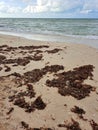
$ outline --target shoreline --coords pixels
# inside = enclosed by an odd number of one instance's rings
[[[44,34],[46,35],[42,34],[43,35],[39,34],[28,34],[18,33],[8,32],[0,31],[0,35],[17,36],[15,37],[18,37],[25,38],[29,40],[37,41],[48,42],[62,43],[75,44],[81,44],[93,47],[94,48],[98,49],[98,39],[93,39],[92,37],[90,38],[86,37],[82,36],[84,37],[80,36],[65,36],[61,35],[63,36],[59,35],[56,35],[52,36],[54,35],[50,35]]]
[[[0,35],[0,109],[0,130],[32,130],[36,129],[41,130],[67,130],[70,126],[80,130],[94,130],[95,126],[98,127],[98,59],[98,49],[92,47],[87,45],[81,44],[65,43],[49,42],[32,40],[21,37],[6,35]]]

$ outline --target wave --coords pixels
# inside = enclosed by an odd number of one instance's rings
[[[46,35],[38,34],[34,34],[30,33],[32,34],[28,33],[30,34],[24,33],[20,33],[8,32],[0,31],[0,34],[9,35],[23,37],[27,39],[35,40],[40,41],[54,42],[61,43],[65,43],[80,44],[85,44],[89,46],[91,46],[98,49],[98,37],[94,36],[95,37],[91,36],[85,36],[87,37],[83,36],[77,36],[69,35],[65,36],[59,35],[48,35],[44,34]]]
[[[65,36],[70,35],[68,36],[73,36],[77,37],[77,36],[81,37],[81,36],[85,37],[85,36],[89,38],[94,39],[92,38],[96,39],[98,35],[98,19],[16,19],[18,18],[14,19],[8,18],[10,19],[0,19],[0,26],[1,24],[0,30],[3,31],[7,31],[17,33],[25,33],[34,34],[51,35],[60,35]]]

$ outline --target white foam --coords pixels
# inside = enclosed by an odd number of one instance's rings
[[[58,42],[62,42],[71,43],[76,44],[74,43],[81,44],[85,44],[91,46],[95,48],[98,48],[98,37],[88,36],[85,37],[81,36],[76,36],[70,35],[72,36],[68,35],[67,36],[55,35],[51,35],[53,34],[49,35],[43,34],[45,35],[39,34],[29,34],[23,33],[25,34],[21,33],[17,33],[9,32],[0,31],[0,34],[9,35],[23,37],[27,39],[36,40],[43,41]]]

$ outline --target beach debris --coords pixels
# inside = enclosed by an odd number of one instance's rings
[[[37,50],[37,53],[39,53],[39,51],[42,52],[39,50],[36,49],[47,48],[48,48],[50,47],[46,45],[32,46],[23,46],[15,47],[11,47],[7,45],[3,45],[1,46],[0,47],[0,52],[11,52],[12,51],[13,52],[20,49],[21,54],[22,53],[27,51],[26,50],[32,51]]]
[[[40,96],[38,97],[37,98],[32,104],[31,102],[31,104],[26,110],[25,112],[29,112],[29,113],[34,111],[36,109],[41,110],[45,109],[46,105],[42,100]]]
[[[42,100],[40,95],[38,98],[37,96],[37,99],[33,102],[34,108],[39,109],[37,110],[41,110],[45,109],[46,105]]]
[[[33,83],[39,81],[43,76],[43,72],[39,69],[34,69],[34,70],[26,72],[26,74],[25,72],[23,77],[25,82],[28,83]]]
[[[73,119],[72,118],[70,123],[66,122],[68,123],[65,122],[64,124],[58,124],[58,127],[63,127],[68,129],[66,130],[82,130],[80,127],[78,122]]]
[[[30,61],[30,60],[24,57],[24,58],[11,59],[6,59],[1,63],[4,64],[12,64],[15,63],[13,64],[17,63],[17,65],[23,66],[27,65]]]
[[[7,53],[5,52],[9,52],[13,51],[14,48],[12,47],[7,46],[9,45],[4,45],[0,46],[0,53],[5,54]],[[12,50],[12,48],[13,48],[13,49]]]
[[[18,65],[22,66],[26,66],[29,62],[30,63],[31,60],[38,61],[42,59],[43,55],[41,54],[42,55],[37,55],[31,56],[33,55],[21,58],[20,57],[15,59],[6,59],[1,62],[1,64],[14,64],[14,66],[18,66]]]
[[[35,109],[32,104],[31,102],[31,106],[29,102],[28,104],[25,100],[25,98],[21,97],[18,98],[16,98],[14,102],[14,105],[19,106],[17,107],[24,108],[26,110],[24,111],[30,113],[34,111]]]
[[[64,104],[65,107],[67,107],[67,104]]]
[[[7,98],[9,98],[9,102],[13,102],[15,98],[15,95],[10,96]]]
[[[14,105],[16,105],[22,108],[26,108],[29,107],[29,103],[27,103],[25,102],[25,98],[21,97],[17,97],[19,98],[15,98]]]
[[[45,45],[40,45],[38,46],[21,46],[17,47],[23,50],[29,50],[38,49],[45,48],[49,48],[49,46]]]
[[[91,120],[90,123],[93,130],[98,130],[98,123],[94,123],[96,122],[93,120]]]
[[[63,49],[54,48],[56,49],[50,50],[46,50],[47,53],[57,53]]]
[[[85,111],[81,108],[77,106],[73,106],[75,107],[71,109],[71,111],[79,115],[80,118],[83,118],[83,114],[85,114]]]
[[[37,93],[34,92],[33,85],[29,84],[27,84],[27,95],[25,95],[31,97],[29,98],[35,97],[35,94]]]
[[[46,81],[46,85],[50,87],[56,87],[58,88],[58,92],[63,96],[70,96],[70,95],[78,99],[79,100],[85,98],[87,96],[89,96],[90,92],[93,91],[93,87],[91,85],[83,84],[84,80],[88,79],[90,77],[91,80],[93,76],[93,74],[92,74],[94,66],[92,65],[83,65],[85,66],[81,66],[77,68],[74,68],[73,71],[69,70],[71,71],[63,72],[55,75],[59,78],[57,78],[52,80],[47,79],[49,80]]]
[[[5,72],[7,72],[11,71],[11,68],[9,66],[5,66],[6,70],[5,68]]]
[[[30,128],[27,130],[54,130],[50,128],[45,128],[41,127],[42,128]]]
[[[2,67],[0,67],[0,72],[2,69]]]
[[[21,120],[21,124],[24,129],[28,129],[29,127],[29,126],[26,122],[22,121]]]
[[[42,59],[43,55],[42,54],[38,55],[37,52],[35,55],[34,53],[33,59],[34,61],[38,61]]]
[[[15,62],[19,65],[24,66],[28,64],[29,62],[30,64],[30,60],[29,59],[24,57],[23,59],[21,58],[16,59],[17,62]]]
[[[37,97],[35,101],[33,102],[26,102],[25,100],[25,96],[29,97],[30,98],[36,97],[35,96],[36,93],[34,92],[33,85],[31,83],[39,81],[43,76],[44,75],[49,72],[53,73],[54,72],[56,73],[57,71],[65,69],[64,68],[64,67],[60,65],[52,65],[50,66],[45,66],[44,68],[40,69],[35,69],[31,71],[24,73],[24,75],[19,75],[21,74],[14,72],[16,73],[10,74],[11,77],[11,75],[16,77],[15,79],[15,83],[18,85],[22,85],[22,80],[23,80],[25,85],[27,86],[25,91],[22,91],[18,92],[11,96],[9,96],[9,102],[13,102],[14,105],[18,105],[17,106],[25,109],[25,112],[29,112],[29,113],[34,111],[36,109],[41,110],[45,109],[46,105],[42,100],[41,96]]]
[[[9,52],[13,51],[13,52],[19,48],[17,47],[13,47],[7,46],[5,47],[4,47],[3,51]]]
[[[36,51],[36,55],[44,52],[41,50],[36,50],[35,53]]]
[[[1,55],[0,56],[0,64],[10,64],[14,67],[15,66],[21,65],[19,66],[25,66],[30,63],[31,60],[38,61],[42,60],[43,57],[42,52],[44,51],[38,49],[44,48],[48,48],[50,47],[46,45],[34,46],[26,46],[12,47],[5,45],[1,46],[0,47],[1,52],[2,52],[6,54],[7,53],[9,54],[10,52],[14,54],[18,54],[17,53],[17,52],[22,53],[20,54],[24,55],[17,58],[13,58],[14,55],[10,58],[5,57],[7,56]],[[55,53],[63,49],[54,48],[56,49],[46,51],[49,53]],[[33,51],[33,54],[31,55],[24,56],[28,53],[29,53],[31,54]],[[10,71],[9,67],[7,70],[6,68],[6,72]]]
[[[8,76],[12,76],[10,75],[21,78],[22,77],[21,74],[20,74],[16,72],[13,73]]]
[[[40,69],[35,69],[31,71],[29,71],[25,73],[24,72],[23,78],[25,82],[30,83],[38,82],[43,76],[44,75],[48,73],[49,72],[54,73],[52,72],[56,72],[60,70],[63,70],[65,68],[61,65],[53,65],[49,66],[45,66],[44,68]]]
[[[4,54],[9,54],[10,53],[15,55],[16,53],[17,55],[17,52],[22,54],[23,56],[22,57],[14,58],[13,59],[13,55],[11,58],[7,58],[6,56],[2,55],[0,55],[0,64],[15,64],[12,66],[16,65],[15,66],[21,65],[19,66],[25,66],[29,63],[30,63],[31,60],[37,61],[42,60],[43,55],[41,53],[44,51],[40,50],[36,50],[39,49],[44,48],[48,48],[50,47],[46,45],[38,46],[26,46],[12,47],[5,45],[1,46],[0,47],[0,52]],[[31,51],[34,52],[34,55],[31,55],[25,57],[25,54],[30,53],[31,54]],[[20,49],[20,53],[19,51]]]
[[[48,72],[54,73],[53,72],[55,73],[59,71],[60,70],[64,70],[64,66],[62,65],[52,65],[50,66],[46,66],[41,70],[47,73]]]
[[[24,91],[17,93],[18,94],[14,96],[17,97],[22,97],[26,96],[31,98],[35,97],[35,93],[36,94],[34,91],[33,86],[34,85],[28,84],[27,85],[26,91]]]
[[[0,63],[1,65],[2,61],[6,59],[6,56],[2,55],[0,55]]]
[[[50,128],[47,128],[41,127],[39,128],[33,128],[29,127],[29,126],[26,122],[22,121],[21,120],[21,124],[24,129],[29,130],[54,130]]]
[[[9,47],[7,46],[9,45],[2,45],[1,44],[0,49],[5,48]]]
[[[8,115],[15,110],[14,109],[12,106],[6,114]]]
[[[24,108],[25,110],[25,112],[31,113],[32,112],[36,109],[41,110],[45,109],[46,105],[43,101],[41,97],[40,96],[35,99],[35,101],[30,103],[31,102],[26,102],[24,97],[27,96],[29,96],[31,98],[35,96],[35,92],[33,91],[32,93],[32,87],[29,83],[28,88],[28,92],[31,94],[26,93],[26,91],[17,93],[16,95],[10,96],[9,97],[9,102],[13,102],[13,104],[21,108]]]

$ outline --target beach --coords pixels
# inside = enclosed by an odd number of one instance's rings
[[[45,41],[37,41],[31,40],[17,36],[4,35],[0,34],[0,130],[61,130],[98,130],[98,59],[98,49],[92,47],[88,45],[80,44],[76,44],[63,42],[61,43]]]

